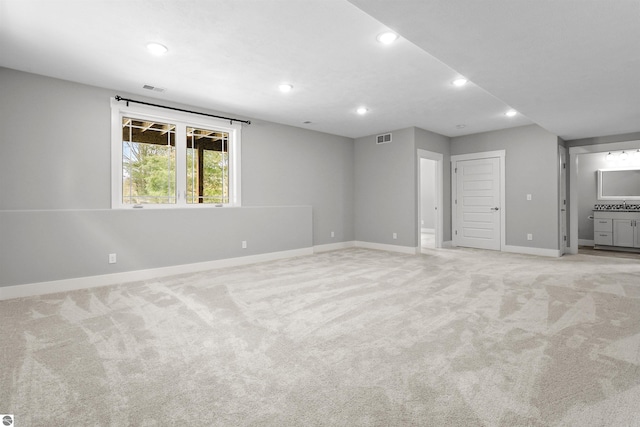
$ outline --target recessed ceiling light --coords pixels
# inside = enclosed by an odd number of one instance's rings
[[[386,32],[379,34],[377,37],[377,41],[383,44],[388,45],[392,43],[397,40],[399,36],[396,34],[392,32]]]
[[[153,42],[147,44],[147,48],[152,54],[157,55],[161,55],[165,54],[168,50],[168,48],[160,43]]]
[[[290,92],[293,88],[292,84],[284,83],[278,86],[279,90],[284,93]]]
[[[368,111],[369,110],[365,107],[360,107],[356,110],[358,114],[363,115],[367,113]]]
[[[466,127],[466,125],[464,124],[460,124],[456,125],[456,128],[458,129],[462,129]]]
[[[454,86],[461,87],[467,84],[468,82],[469,81],[465,78],[459,78],[455,80],[452,83]]]
[[[508,117],[515,117],[513,116],[517,115],[517,111],[512,109],[510,110],[509,110],[504,114]]]

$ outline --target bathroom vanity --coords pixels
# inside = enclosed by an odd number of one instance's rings
[[[640,205],[630,205],[622,204],[620,205],[595,205],[593,213],[594,223],[594,237],[595,249],[623,250],[628,251],[640,252]]]

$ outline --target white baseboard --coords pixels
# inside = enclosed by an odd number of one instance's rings
[[[105,286],[122,283],[139,281],[187,273],[191,273],[228,267],[252,264],[262,262],[314,254],[314,248],[305,248],[225,259],[204,262],[125,272],[94,276],[58,280],[28,284],[0,287],[0,300],[32,296]]]
[[[331,251],[349,248],[355,247],[355,241],[349,241],[347,242],[341,242],[321,245],[317,245],[313,247],[313,252],[316,253],[326,252]]]
[[[595,241],[593,240],[582,239],[578,239],[578,245],[581,246],[592,246],[592,248],[595,244]]]
[[[561,257],[560,249],[550,249],[536,248],[516,246],[509,245],[505,245],[502,250],[505,252],[533,255],[552,257]]]
[[[420,247],[410,247],[395,245],[384,244],[368,242],[359,241],[355,241],[355,247],[370,249],[381,250],[385,251],[396,252],[415,255],[420,253]]]

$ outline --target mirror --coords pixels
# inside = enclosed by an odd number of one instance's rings
[[[640,200],[640,169],[603,169],[597,171],[597,176],[598,192],[597,196],[598,200]]]

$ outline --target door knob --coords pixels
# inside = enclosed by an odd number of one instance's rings
[[[493,207],[495,208],[491,208],[491,210],[496,211],[500,210],[499,209],[498,207]]]

